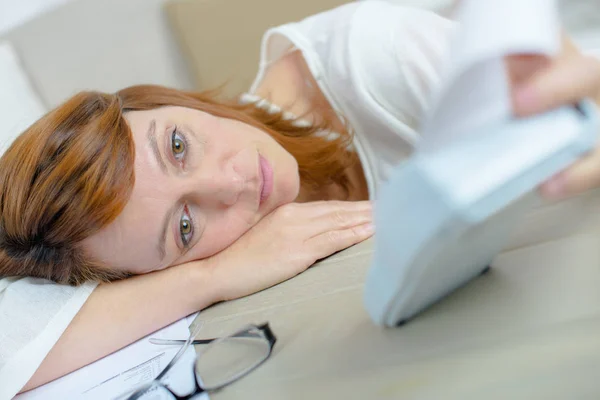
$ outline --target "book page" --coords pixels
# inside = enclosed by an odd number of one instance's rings
[[[432,106],[422,125],[422,139],[418,147],[418,151],[434,151],[443,147],[449,142],[470,134],[474,134],[488,126],[493,126],[512,117],[512,111],[510,94],[504,59],[508,55],[521,54],[556,55],[560,49],[560,36],[561,32],[555,0],[462,0],[459,5],[457,19],[460,25],[451,44],[451,48],[441,80],[442,84],[434,95]]]

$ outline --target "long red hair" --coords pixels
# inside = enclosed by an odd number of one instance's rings
[[[0,159],[0,276],[32,276],[74,285],[90,280],[105,281],[124,277],[124,273],[115,271],[91,258],[83,250],[81,242],[114,220],[122,211],[130,196],[134,183],[134,144],[130,129],[123,115],[128,111],[153,109],[165,106],[180,106],[199,110],[221,117],[234,119],[261,129],[269,134],[297,159],[303,190],[316,191],[327,185],[337,185],[348,194],[349,184],[345,171],[356,159],[347,149],[352,139],[347,131],[332,139],[314,133],[329,129],[327,121],[319,126],[305,126],[251,105],[217,101],[211,93],[195,93],[151,85],[143,85],[124,89],[115,94],[92,92],[79,93],[46,115],[21,134]]]

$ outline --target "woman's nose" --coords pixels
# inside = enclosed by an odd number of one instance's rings
[[[241,194],[244,190],[246,181],[243,175],[230,163],[223,170],[212,173],[206,174],[199,180],[199,190],[203,198],[203,203],[211,203],[218,205],[232,206],[237,202]]]

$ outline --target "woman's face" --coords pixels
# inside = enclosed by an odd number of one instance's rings
[[[204,112],[181,107],[165,107],[147,111],[135,111],[125,114],[135,141],[135,183],[131,197],[120,215],[110,224],[84,242],[84,248],[96,258],[114,268],[135,273],[143,273],[210,256],[229,246],[263,217],[280,205],[291,202],[297,197],[300,184],[296,160],[265,132],[235,120],[216,117]]]

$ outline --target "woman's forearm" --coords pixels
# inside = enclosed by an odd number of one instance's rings
[[[29,390],[53,380],[101,358],[179,319],[219,301],[217,286],[212,281],[210,269],[199,261],[111,283],[99,285],[94,291],[23,390]]]

